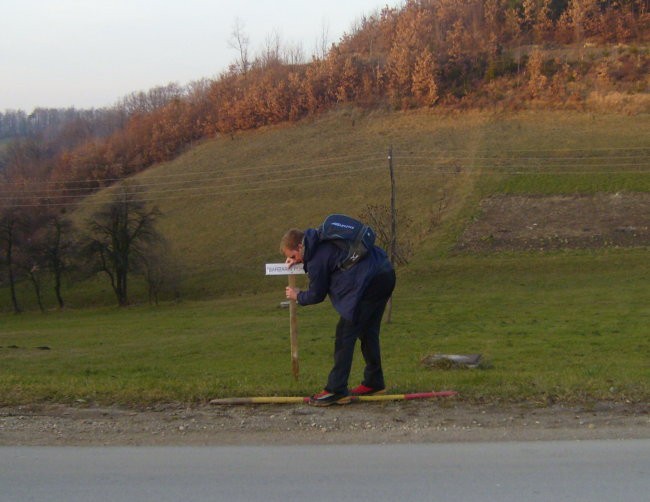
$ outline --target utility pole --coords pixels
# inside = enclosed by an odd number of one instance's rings
[[[391,263],[394,265],[396,260],[397,243],[396,226],[396,208],[395,197],[396,199],[395,179],[392,158],[393,158],[392,151],[392,147],[390,145],[388,155],[389,167],[391,186],[391,231],[390,254]]]
[[[396,245],[397,241],[396,226],[395,181],[393,165],[393,157],[392,144],[388,151],[388,159],[391,187],[391,232],[389,250],[389,258],[391,263],[395,268],[396,254]],[[386,322],[390,324],[392,316],[392,295],[387,304]]]

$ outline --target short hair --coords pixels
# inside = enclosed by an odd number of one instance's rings
[[[296,250],[301,243],[304,237],[304,231],[294,228],[287,231],[283,236],[280,242],[280,249],[281,253],[284,249]]]

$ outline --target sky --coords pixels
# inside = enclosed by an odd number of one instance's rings
[[[54,0],[0,0],[0,111],[19,110],[30,112],[37,107],[60,108],[100,108],[114,105],[124,96],[174,82],[182,86],[204,78],[215,78],[237,59],[237,52],[229,45],[236,22],[249,39],[249,53],[253,57],[261,52],[267,40],[277,33],[283,46],[301,46],[308,59],[316,50],[318,41],[326,33],[329,43],[335,43],[364,15],[369,15],[386,6],[393,7],[403,4],[398,0]]]

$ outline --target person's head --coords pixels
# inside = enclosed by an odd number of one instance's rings
[[[303,258],[303,244],[304,232],[301,230],[293,228],[286,232],[282,238],[280,244],[280,250],[286,258],[290,258],[297,263],[301,263]]]

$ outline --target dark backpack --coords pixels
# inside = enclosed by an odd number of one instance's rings
[[[328,216],[318,229],[318,234],[321,241],[331,241],[340,248],[347,251],[345,257],[339,262],[338,267],[343,270],[347,270],[353,266],[364,257],[374,245],[376,237],[374,231],[370,227],[355,219],[345,215],[339,214],[333,214]]]

